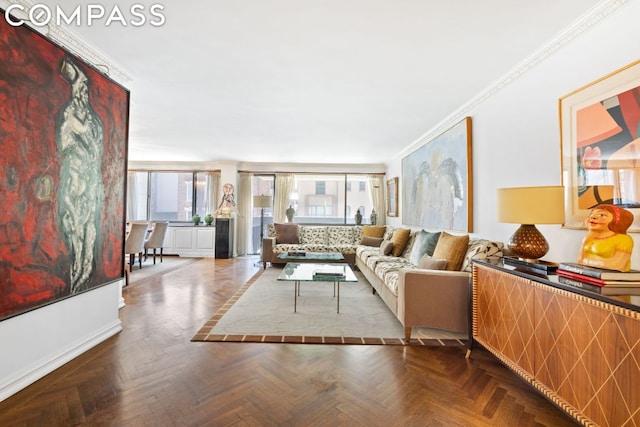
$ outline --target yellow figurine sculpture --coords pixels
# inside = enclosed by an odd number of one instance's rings
[[[585,221],[588,232],[583,240],[578,263],[589,266],[626,272],[630,270],[630,259],[634,243],[632,238],[625,233],[634,220],[633,214],[629,211],[613,205],[601,204],[592,209]]]

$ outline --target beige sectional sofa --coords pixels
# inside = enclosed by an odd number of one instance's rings
[[[425,327],[465,333],[469,331],[471,260],[502,257],[503,243],[490,241],[464,235],[456,235],[444,232],[430,232],[416,228],[387,226],[384,231],[382,247],[361,245],[364,226],[318,226],[292,225],[297,233],[298,243],[277,243],[275,224],[269,224],[267,237],[263,238],[262,255],[263,264],[283,264],[287,261],[276,257],[280,253],[295,250],[320,252],[331,251],[341,252],[345,256],[345,261],[359,269],[372,287],[398,319],[405,329],[405,339],[409,342],[413,327]],[[408,236],[405,247],[394,247],[397,256],[385,253],[401,231]],[[457,242],[455,253],[456,262],[437,260],[449,257],[446,243]],[[431,247],[425,244],[425,234],[431,241]],[[433,252],[433,257],[421,252]],[[437,268],[450,268],[445,271]]]
[[[457,332],[469,333],[471,259],[497,258],[502,256],[503,243],[470,237],[464,249],[461,266],[456,271],[421,268],[410,261],[419,230],[412,230],[408,244],[400,256],[385,255],[380,247],[359,246],[356,251],[356,265],[378,294],[405,328],[405,340],[410,341],[412,327],[425,327]],[[384,239],[390,239],[394,231],[393,227],[388,227]],[[420,258],[429,258],[427,255]]]

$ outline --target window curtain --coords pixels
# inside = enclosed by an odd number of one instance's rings
[[[137,187],[137,176],[135,172],[129,171],[127,175],[127,213],[126,217],[128,221],[132,220],[136,220],[138,217],[138,212],[137,212],[139,196],[136,191]]]
[[[274,223],[284,223],[286,219],[286,210],[288,209],[289,205],[290,194],[293,188],[294,180],[294,173],[275,173],[275,188],[273,212]]]
[[[253,252],[252,233],[252,221],[253,217],[252,212],[253,208],[252,195],[252,174],[245,172],[239,172],[239,185],[237,197],[237,245],[236,249],[239,256],[245,255]]]
[[[377,215],[377,225],[386,225],[386,209],[385,200],[384,177],[383,175],[368,175],[367,177],[372,203]]]
[[[218,171],[211,171],[206,173],[206,188],[207,190],[205,196],[206,197],[205,204],[205,209],[206,213],[210,213],[215,216],[215,212],[217,208],[217,203],[219,194],[220,179],[221,173]]]

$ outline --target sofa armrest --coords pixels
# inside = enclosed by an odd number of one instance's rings
[[[419,327],[427,327],[459,332],[468,332],[469,328],[471,274],[467,272],[415,269],[400,269],[398,277],[398,318],[405,328],[414,326]]]
[[[266,263],[271,261],[273,256],[273,252],[276,242],[274,237],[264,237],[262,241],[262,248],[261,257],[262,255],[263,268],[266,268]]]

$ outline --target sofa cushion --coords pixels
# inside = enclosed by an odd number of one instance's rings
[[[472,272],[472,259],[485,259],[502,257],[504,245],[502,242],[496,242],[483,239],[470,239],[468,247],[462,266],[463,271]]]
[[[379,238],[367,236],[363,236],[361,241],[360,244],[362,245],[376,247],[380,247],[383,240],[382,238]]]
[[[362,236],[374,237],[379,238],[383,238],[386,230],[386,226],[376,226],[371,225],[367,226],[363,226],[362,232]]]
[[[448,260],[447,270],[452,271],[460,271],[467,251],[469,240],[469,235],[459,235],[461,236],[452,235],[443,231],[440,236],[433,254],[433,258]]]
[[[394,232],[391,240],[393,243],[392,255],[397,257],[401,256],[409,240],[410,234],[410,229],[397,228]]]
[[[276,237],[276,233],[275,224],[273,223],[268,223],[267,226],[267,237],[274,238]]]
[[[422,269],[441,270],[447,270],[448,261],[443,259],[438,259],[434,258],[427,254],[424,254],[420,259],[418,263],[418,268]]]
[[[393,242],[390,240],[383,240],[383,241],[380,246],[381,251],[383,255],[388,255],[392,252],[393,246]]]
[[[276,244],[299,244],[300,242],[298,234],[298,224],[275,224],[276,238]]]
[[[327,226],[302,226],[300,234],[300,243],[307,245],[325,245],[329,243],[328,239]]]
[[[410,261],[413,265],[418,265],[423,255],[428,254],[426,255],[432,256],[441,233],[439,232],[429,232],[422,230],[416,233],[416,237],[411,250]]]
[[[328,243],[334,245],[344,245],[353,244],[353,227],[345,226],[328,226],[327,229]]]

